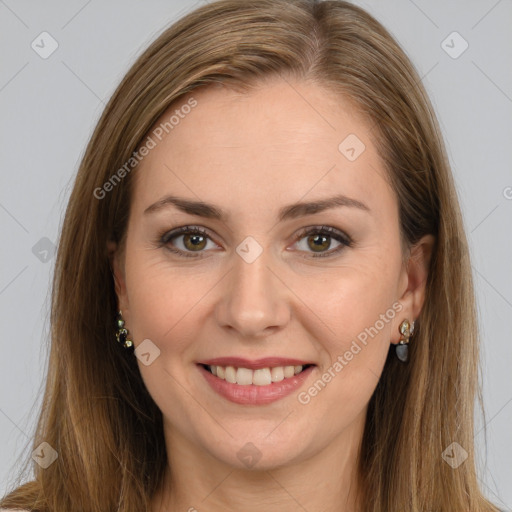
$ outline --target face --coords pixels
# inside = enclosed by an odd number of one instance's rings
[[[333,446],[348,433],[361,430],[368,403],[381,373],[391,343],[399,340],[398,326],[404,318],[414,319],[412,294],[408,290],[408,276],[402,264],[397,200],[386,179],[384,166],[376,150],[369,124],[349,102],[313,84],[275,80],[243,95],[218,86],[201,90],[191,95],[198,103],[151,150],[134,173],[135,182],[124,254],[116,254],[115,267],[119,305],[135,345],[142,356],[137,359],[144,382],[163,415],[167,440],[180,439],[218,461],[241,468],[247,465],[247,453],[259,459],[258,466],[269,468],[301,461]],[[180,104],[161,117],[167,121]]]

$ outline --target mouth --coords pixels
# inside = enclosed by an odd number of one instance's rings
[[[197,363],[197,367],[205,380],[210,390],[214,391],[217,395],[233,403],[244,405],[261,406],[277,401],[297,391],[304,385],[316,367],[316,364],[307,363],[300,365],[270,366],[254,368],[229,365],[225,366],[202,363]],[[260,367],[260,362],[252,364]]]
[[[229,365],[225,366],[217,365],[209,365],[199,363],[206,371],[220,379],[232,384],[236,384],[242,386],[267,386],[273,383],[278,383],[290,379],[315,365],[313,364],[296,365],[276,366],[253,369],[241,366],[240,367]]]

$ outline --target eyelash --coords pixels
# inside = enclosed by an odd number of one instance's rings
[[[314,227],[305,228],[295,236],[294,243],[296,243],[306,236],[317,235],[326,235],[342,244],[337,248],[325,253],[312,254],[311,257],[315,258],[324,257],[331,257],[338,254],[346,247],[352,247],[353,243],[351,238],[337,229],[327,226],[318,226]],[[195,234],[202,235],[213,241],[207,231],[198,227],[192,226],[185,226],[172,231],[165,231],[159,234],[157,242],[159,247],[164,247],[170,251],[184,257],[193,257],[191,258],[201,257],[202,250],[195,254],[167,246],[171,240],[183,234]],[[309,256],[303,256],[306,258]]]

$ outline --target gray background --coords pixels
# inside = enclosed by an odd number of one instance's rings
[[[0,275],[1,354],[0,363],[0,492],[4,493],[14,475],[15,464],[23,454],[30,456],[29,442],[39,405],[47,358],[49,287],[54,262],[53,253],[74,173],[105,103],[136,56],[171,22],[206,1],[152,0],[143,2],[83,0],[39,2],[0,0],[0,89],[2,157],[0,161],[0,224],[3,242]],[[356,1],[372,13],[394,34],[418,68],[437,111],[447,144],[459,193],[471,247],[482,334],[482,377],[486,417],[477,416],[476,440],[482,488],[492,502],[512,510],[512,336],[512,244],[511,240],[512,208],[512,32],[512,4],[510,0],[435,1],[415,0]],[[45,30],[59,43],[56,51],[44,60],[30,45]],[[456,30],[470,46],[455,59],[465,43],[456,36],[445,39]],[[457,335],[446,326],[446,342]],[[482,426],[487,425],[487,440]]]

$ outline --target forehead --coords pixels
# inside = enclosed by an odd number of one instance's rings
[[[277,79],[245,93],[237,92],[221,86],[202,88],[182,98],[164,113],[149,132],[156,145],[143,160],[136,172],[136,189],[134,201],[141,208],[168,192],[225,204],[228,191],[233,202],[240,200],[241,206],[282,202],[286,198],[293,203],[308,194],[310,199],[336,191],[346,194],[370,197],[390,193],[383,166],[374,144],[370,124],[347,99],[334,94],[315,84]]]

